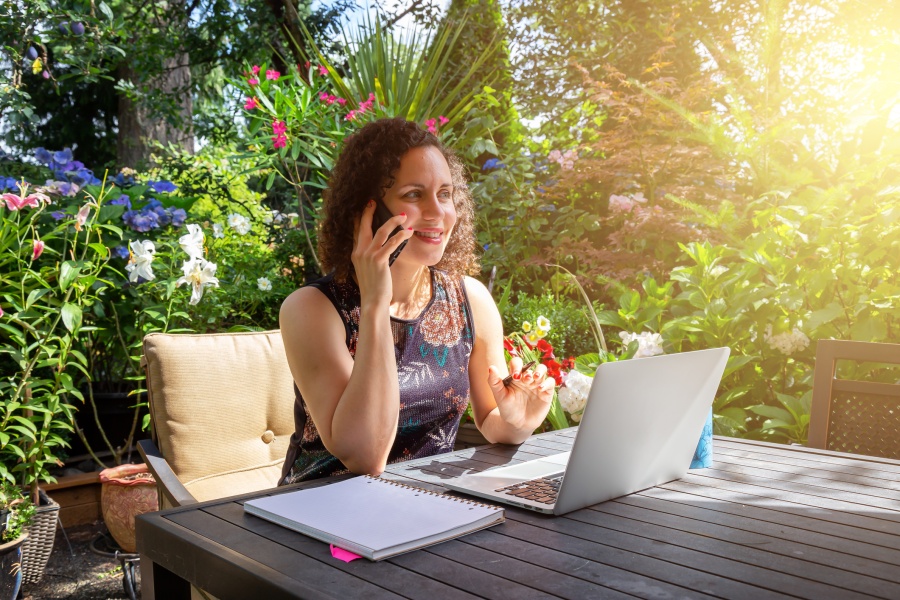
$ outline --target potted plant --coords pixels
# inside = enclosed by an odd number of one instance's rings
[[[21,489],[5,480],[0,486],[0,600],[12,600],[17,597],[22,581],[23,572],[21,567],[22,557],[22,547],[28,536],[26,529],[31,523],[34,515],[34,507],[28,498],[23,494]]]
[[[106,285],[100,275],[108,259],[108,250],[100,243],[95,221],[106,191],[102,186],[93,190],[82,206],[51,216],[47,208],[54,204],[54,190],[38,188],[33,190],[23,181],[18,184],[18,192],[0,195],[0,330],[0,395],[5,401],[0,404],[0,480],[18,484],[25,490],[36,508],[29,538],[23,547],[22,569],[26,583],[39,581],[53,544],[59,507],[39,490],[39,483],[55,481],[48,470],[58,464],[57,452],[66,445],[65,435],[72,430],[73,398],[82,400],[72,375],[85,369],[85,357],[76,346],[82,333],[84,309],[92,305]]]

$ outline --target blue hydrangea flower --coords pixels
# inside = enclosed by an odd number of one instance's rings
[[[496,169],[502,169],[506,167],[506,165],[496,158],[490,158],[482,165],[482,170],[485,171]]]
[[[4,191],[9,190],[16,190],[18,189],[17,185],[18,181],[13,177],[0,177],[0,190]]]
[[[141,232],[147,232],[159,226],[159,217],[155,212],[151,211],[141,212],[133,216],[131,220],[131,228],[136,231]]]
[[[125,176],[120,171],[116,176],[112,178],[112,182],[119,187],[127,187],[132,185],[136,182],[132,176]]]
[[[35,149],[34,153],[35,159],[39,162],[44,165],[48,165],[52,160],[52,154],[48,151],[42,147],[40,147]]]
[[[151,181],[153,180],[147,182],[147,183],[151,190],[157,193],[167,193],[175,191],[177,187],[174,183],[167,181],[162,180],[158,181]]]
[[[53,161],[61,165],[66,165],[73,160],[73,156],[72,152],[70,148],[66,148],[61,151],[53,152]]]
[[[490,245],[491,244],[487,243],[485,245],[484,243],[483,249],[487,252],[490,246]]]
[[[171,222],[174,227],[179,227],[183,226],[186,220],[187,216],[186,211],[181,208],[176,208],[171,211]]]
[[[128,211],[132,211],[132,205],[129,196],[124,194],[109,202],[110,205],[120,205],[125,206]]]
[[[112,249],[112,253],[119,258],[124,260],[129,258],[129,251],[127,247],[123,246],[117,246]]]
[[[59,221],[63,219],[67,216],[65,212],[63,211],[55,211],[51,213],[51,217],[56,221]]]

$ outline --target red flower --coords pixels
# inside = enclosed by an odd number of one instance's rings
[[[561,364],[551,358],[545,358],[543,363],[547,368],[547,375],[555,380],[557,385],[562,385]]]
[[[543,358],[554,358],[553,349],[551,345],[544,339],[540,339],[537,344],[537,349],[542,352]]]
[[[503,345],[505,350],[512,356],[519,356],[518,350],[510,339],[504,337]]]
[[[563,360],[561,367],[566,370],[570,370],[574,368],[575,366],[575,359],[574,357],[570,357],[568,358]]]

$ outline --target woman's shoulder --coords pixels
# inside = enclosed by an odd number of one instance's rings
[[[332,312],[342,285],[336,281],[332,273],[319,279],[307,283],[290,294],[283,302],[281,308],[282,318],[286,315],[293,317],[317,317],[321,311],[328,310]]]

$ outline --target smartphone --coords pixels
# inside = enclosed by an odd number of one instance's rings
[[[386,221],[394,216],[381,200],[376,200],[376,207],[372,222],[372,230],[374,236],[377,231]],[[401,244],[389,257],[389,266],[393,264],[400,253],[406,246],[408,240],[404,240]],[[398,225],[391,233],[388,238],[392,237],[404,229]]]

